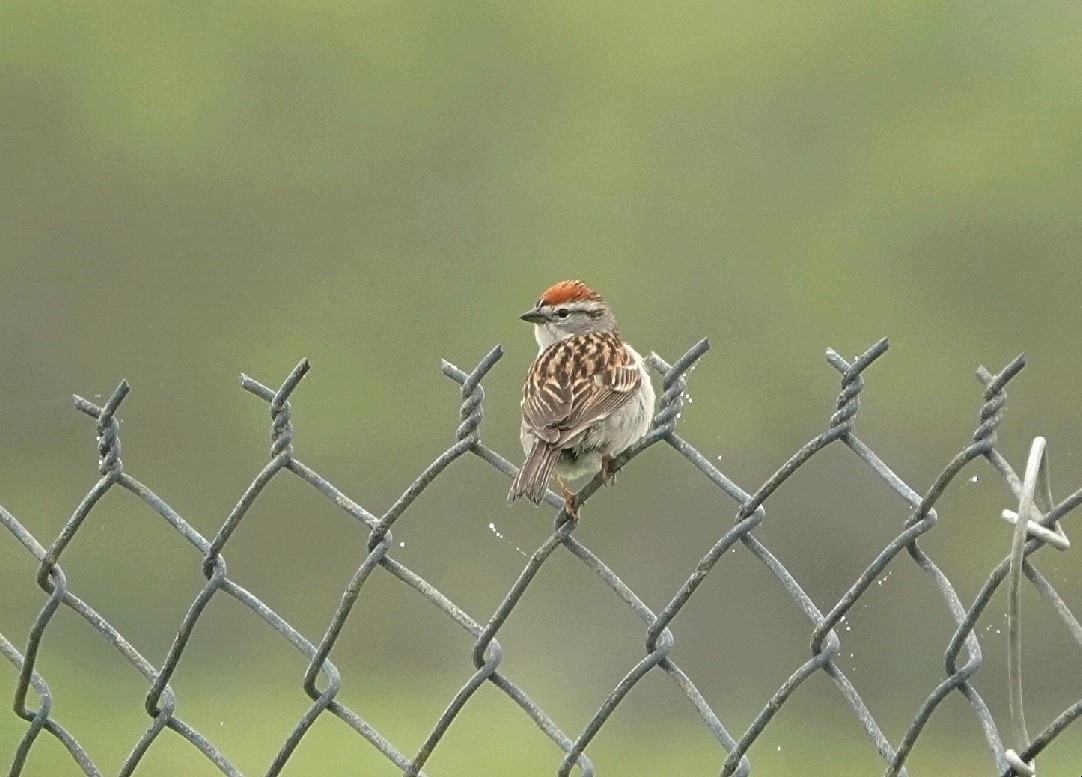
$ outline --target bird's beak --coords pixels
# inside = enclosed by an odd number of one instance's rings
[[[536,308],[528,311],[520,316],[521,320],[531,323],[538,324],[545,322],[547,318],[545,314]]]

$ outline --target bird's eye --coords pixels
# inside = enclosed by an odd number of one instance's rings
[[[565,308],[559,308],[556,313],[557,317],[561,319],[566,319],[570,315],[570,311]]]

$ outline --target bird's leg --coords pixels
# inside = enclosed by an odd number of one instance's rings
[[[610,486],[614,484],[616,479],[615,473],[610,471],[610,467],[613,457],[606,453],[601,455],[601,468],[600,472],[603,484]]]
[[[565,484],[559,476],[553,476],[560,489],[561,495],[564,500],[564,510],[570,517],[577,520],[579,517],[578,506],[574,504],[574,494]]]

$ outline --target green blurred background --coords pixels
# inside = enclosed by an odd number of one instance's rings
[[[828,345],[850,358],[886,334],[892,350],[871,369],[857,432],[920,492],[973,433],[981,397],[975,367],[998,369],[1023,350],[1030,365],[1014,383],[1000,448],[1020,470],[1033,435],[1048,435],[1056,497],[1082,485],[1080,196],[1082,192],[1082,5],[1069,2],[823,2],[650,4],[443,2],[113,4],[9,1],[0,6],[0,429],[0,502],[47,545],[97,476],[93,423],[71,408],[71,392],[101,399],[124,377],[134,388],[121,409],[124,465],[210,537],[268,455],[268,408],[236,385],[241,370],[275,386],[304,355],[314,364],[294,398],[297,455],[377,514],[454,438],[459,392],[438,370],[441,357],[468,369],[497,342],[507,354],[488,379],[483,438],[517,460],[518,385],[535,346],[518,316],[555,279],[581,277],[609,297],[629,341],[672,360],[703,335],[713,348],[692,375],[681,433],[749,491],[828,422],[838,378],[821,356]],[[599,580],[562,549],[548,562],[501,634],[505,670],[573,737],[643,652],[644,627]],[[411,755],[471,669],[469,637],[405,586],[379,573],[368,584],[332,656],[345,677],[340,698]],[[807,654],[811,627],[760,564],[741,548],[725,557],[675,622],[675,657],[737,737]],[[219,595],[201,621],[175,679],[179,716],[209,737],[246,774],[262,774],[305,707],[302,659],[237,603]],[[454,465],[395,526],[396,556],[484,622],[551,527],[551,514],[505,503],[506,479],[470,457]],[[576,534],[658,611],[731,522],[737,508],[664,446],[654,447],[590,503]],[[202,580],[198,554],[128,494],[116,492],[95,510],[62,559],[71,586],[158,665]],[[900,528],[908,510],[845,450],[834,446],[808,464],[770,500],[760,536],[826,611]],[[317,641],[366,548],[366,533],[292,477],[277,480],[225,548],[231,576]],[[893,743],[939,680],[952,621],[932,583],[903,553],[846,621],[840,660]],[[114,774],[146,724],[143,679],[73,613],[61,611],[47,631],[39,666],[55,695],[55,716],[85,744],[104,774]],[[637,686],[587,751],[602,775],[715,775],[724,756],[677,688],[657,672]],[[802,686],[750,752],[755,774],[879,775],[883,765],[829,681],[818,674]],[[487,685],[469,703],[425,768],[430,775],[553,775],[562,754],[505,696]],[[966,470],[939,504],[940,525],[922,542],[969,602],[1009,544],[1009,492],[984,461]],[[1082,695],[1082,653],[1046,605],[1025,591],[1025,672],[1032,732]],[[993,773],[975,716],[956,693],[939,709],[910,759],[910,775]],[[398,775],[368,744],[330,716],[320,719],[286,768],[285,775]],[[11,537],[0,539],[0,631],[20,646],[43,601],[31,559]],[[986,661],[975,682],[1007,731],[1002,591],[980,625]],[[218,772],[168,731],[151,749],[138,774],[200,776]],[[1038,563],[1077,613],[1082,607],[1079,554],[1043,550]],[[1076,724],[1040,760],[1042,774],[1078,776],[1082,745]],[[55,739],[42,735],[24,773],[30,777],[79,774]],[[25,724],[0,714],[0,763],[6,763]],[[17,672],[5,663],[0,682],[10,699]]]

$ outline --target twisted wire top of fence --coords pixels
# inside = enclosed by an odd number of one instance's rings
[[[216,595],[229,595],[269,624],[307,663],[301,686],[311,702],[282,744],[265,774],[279,775],[318,717],[338,717],[406,775],[417,776],[474,693],[488,682],[508,696],[563,752],[556,774],[595,774],[586,749],[628,694],[650,672],[662,673],[674,682],[719,745],[719,774],[747,776],[753,766],[748,753],[795,690],[813,674],[824,672],[855,717],[884,764],[884,776],[906,775],[905,762],[936,708],[954,692],[965,699],[981,727],[994,775],[1031,774],[1033,760],[1082,714],[1082,700],[1072,704],[1030,739],[1024,722],[1018,655],[1022,632],[1017,623],[1019,583],[1024,575],[1062,620],[1074,642],[1082,648],[1082,628],[1065,601],[1029,558],[1047,544],[1064,551],[1070,543],[1057,522],[1082,502],[1082,488],[1055,504],[1048,489],[1043,441],[1038,441],[1022,478],[996,449],[996,430],[1003,419],[1006,385],[1025,365],[1020,356],[997,373],[977,372],[984,389],[976,431],[923,494],[910,487],[852,430],[866,371],[888,348],[884,339],[850,362],[829,350],[827,362],[841,374],[841,389],[826,428],[803,445],[755,491],[742,489],[676,433],[689,368],[709,350],[703,339],[670,365],[654,354],[649,361],[661,376],[663,391],[650,431],[611,463],[614,473],[650,446],[667,445],[735,503],[735,518],[656,613],[593,552],[574,537],[577,521],[553,491],[545,499],[556,512],[553,531],[535,552],[489,618],[477,619],[391,554],[393,525],[425,489],[457,458],[472,454],[511,478],[517,468],[481,441],[483,380],[502,355],[497,345],[469,372],[443,361],[442,372],[461,387],[462,404],[454,443],[429,464],[382,515],[373,514],[299,459],[295,452],[289,398],[310,368],[303,359],[276,390],[244,375],[240,385],[270,405],[272,442],[269,461],[252,480],[214,537],[207,540],[154,492],[127,472],[121,458],[118,411],[130,388],[123,381],[101,407],[76,395],[75,406],[97,422],[99,477],[51,544],[43,545],[10,513],[0,506],[0,524],[38,563],[37,584],[48,595],[20,650],[0,632],[0,650],[18,671],[12,707],[27,726],[11,759],[10,776],[20,775],[42,731],[58,739],[85,775],[101,775],[88,749],[60,724],[50,688],[39,668],[39,651],[61,606],[79,615],[148,681],[144,707],[150,722],[122,764],[119,775],[130,775],[166,728],[185,740],[224,775],[240,776],[227,754],[175,714],[177,699],[170,684],[196,626]],[[644,624],[644,651],[577,734],[568,732],[501,668],[505,653],[497,637],[536,575],[559,547],[595,573]],[[343,680],[329,656],[366,584],[375,573],[398,579],[473,638],[472,673],[448,703],[419,748],[410,755],[337,698]],[[810,624],[810,656],[792,671],[741,734],[733,735],[689,676],[670,655],[675,639],[671,626],[727,550],[740,542],[766,569]],[[205,581],[193,599],[164,658],[156,666],[71,588],[59,561],[102,496],[115,487],[130,491],[197,551]],[[369,530],[367,553],[352,576],[322,637],[305,636],[227,574],[223,551],[268,482],[290,472]],[[816,454],[834,443],[845,447],[908,506],[909,515],[898,533],[831,607],[823,611],[753,531],[766,517],[766,503],[779,486]],[[842,642],[835,628],[903,550],[935,586],[956,627],[944,653],[944,677],[927,696],[896,743],[889,742],[851,680],[836,662]],[[976,459],[985,458],[1018,498],[1019,510],[1005,515],[1017,525],[1012,550],[992,570],[972,603],[963,603],[947,575],[918,543],[937,523],[936,503],[963,469]],[[982,646],[975,629],[993,594],[1006,580],[1011,591],[1012,747],[1008,747],[973,679],[982,664]],[[574,496],[573,507],[582,507],[602,485],[599,475]]]

